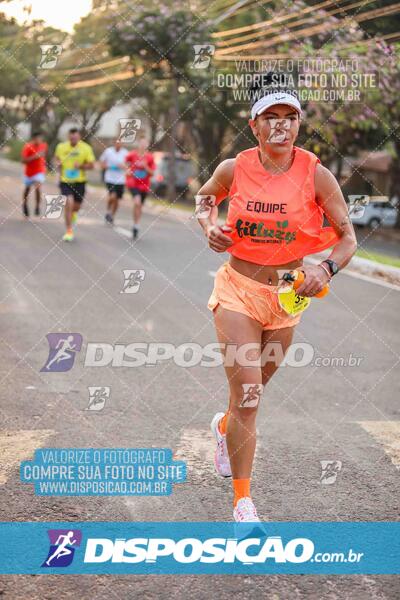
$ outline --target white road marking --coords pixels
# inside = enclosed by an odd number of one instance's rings
[[[12,472],[18,470],[21,461],[26,460],[32,457],[35,450],[44,445],[47,439],[55,433],[53,430],[24,430],[10,431],[4,430],[0,432],[0,484],[4,484]]]
[[[400,420],[396,421],[362,421],[357,423],[377,441],[382,444],[385,452],[390,458],[392,463],[400,470]]]
[[[188,480],[199,482],[203,482],[204,485],[209,485],[209,481],[207,481],[207,477],[212,476],[216,476],[214,464],[215,439],[210,429],[208,430],[190,428],[185,428],[182,432],[174,457],[177,460],[182,460],[187,463]]]
[[[210,430],[189,428],[185,428],[182,433],[173,456],[173,460],[181,460],[185,462],[187,466],[187,479],[186,483],[190,485],[202,485],[206,487],[210,487],[210,477],[218,477],[214,468],[214,462],[215,440]],[[132,515],[135,520],[149,520],[149,515],[146,511],[146,507],[134,497],[124,497],[123,502]],[[151,500],[151,514],[162,514],[165,509],[165,498],[161,497],[153,497]]]
[[[129,230],[119,226],[114,226],[113,230],[120,234],[131,239],[132,239],[132,231]]]

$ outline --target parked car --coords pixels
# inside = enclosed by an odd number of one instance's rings
[[[169,154],[162,152],[155,152],[154,157],[156,165],[156,168],[151,180],[151,188],[155,195],[163,197],[166,193],[168,184],[169,168]],[[189,189],[195,173],[194,162],[189,157],[176,156],[176,193],[182,197],[185,197]]]
[[[389,201],[387,197],[375,202],[373,197],[369,198],[368,196],[359,196],[359,199],[354,204],[350,204],[349,214],[352,222],[356,225],[367,226],[372,228],[376,228],[380,226],[394,227],[397,221],[398,210],[394,203]],[[367,204],[365,199],[370,199]]]

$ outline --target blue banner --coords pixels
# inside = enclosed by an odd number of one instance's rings
[[[0,526],[0,574],[7,574],[262,574],[400,574],[400,524],[396,522],[356,522],[352,523],[326,522],[267,522],[258,524],[163,522],[134,523],[130,522],[59,522],[47,523],[3,522]]]

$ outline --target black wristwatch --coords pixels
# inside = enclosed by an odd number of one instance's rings
[[[323,261],[322,262],[327,264],[330,272],[332,276],[338,273],[339,269],[339,268],[336,262],[332,260],[328,259],[326,259]]]

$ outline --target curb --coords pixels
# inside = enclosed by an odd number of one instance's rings
[[[383,280],[389,283],[400,286],[400,268],[380,263],[367,259],[361,257],[353,256],[349,264],[345,267],[346,271],[354,272],[374,278]],[[322,259],[329,256],[329,252],[325,251],[314,256]]]

